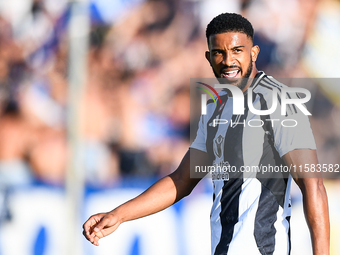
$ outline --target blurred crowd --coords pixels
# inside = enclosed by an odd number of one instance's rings
[[[211,18],[222,12],[237,12],[248,18],[255,28],[255,42],[261,49],[257,64],[258,68],[275,77],[300,78],[340,77],[338,46],[340,42],[340,2],[336,0],[176,0],[121,1],[123,8],[109,21],[102,16],[106,5],[96,5],[96,1],[91,1],[91,28],[84,96],[80,113],[82,120],[81,124],[82,154],[86,183],[91,186],[102,187],[113,185],[126,176],[149,177],[160,177],[173,171],[189,147],[190,121],[190,78],[211,78],[214,74],[203,56],[206,49],[205,28]],[[63,186],[68,159],[68,143],[66,125],[68,80],[68,48],[67,25],[69,17],[69,6],[67,1],[39,0],[0,0],[0,188],[39,182]],[[323,163],[339,163],[340,148],[339,89],[318,83],[313,92],[314,97],[311,120],[319,149],[319,160]]]

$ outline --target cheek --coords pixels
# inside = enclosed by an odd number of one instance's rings
[[[222,61],[222,57],[220,56],[213,56],[211,59],[211,61],[213,65],[217,65]]]
[[[218,67],[221,63],[221,61],[217,58],[212,58],[211,61],[211,65],[215,70],[215,68],[218,69]]]
[[[252,62],[252,56],[247,54],[243,56],[241,60],[240,58],[240,60],[242,64],[243,69],[247,69],[248,67]]]

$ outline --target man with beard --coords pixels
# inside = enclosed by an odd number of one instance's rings
[[[109,212],[93,215],[83,225],[85,238],[97,246],[99,239],[115,231],[121,223],[146,216],[160,211],[170,206],[190,194],[201,178],[190,178],[190,172],[196,166],[232,166],[239,170],[247,166],[290,166],[310,164],[318,165],[314,140],[307,116],[293,107],[288,107],[286,116],[278,116],[278,111],[267,115],[259,116],[251,112],[246,105],[244,115],[233,115],[233,95],[222,89],[220,94],[221,102],[216,106],[208,101],[207,106],[207,114],[201,116],[197,136],[176,171],[157,182],[142,194]],[[220,255],[225,254],[290,254],[290,185],[292,178],[289,173],[281,172],[274,174],[245,173],[237,170],[224,179],[213,179],[214,187],[214,200],[211,213],[211,230],[212,254]],[[206,33],[209,50],[205,55],[218,81],[236,86],[242,91],[246,102],[251,87],[253,105],[255,109],[267,110],[273,102],[272,94],[274,90],[281,91],[285,86],[256,69],[255,62],[259,53],[259,47],[253,44],[253,28],[249,21],[237,14],[224,13],[214,18],[207,27]],[[302,191],[305,215],[310,230],[314,255],[329,254],[329,222],[327,197],[322,178],[303,178],[302,174],[292,173],[295,180]],[[299,128],[286,128],[266,120],[288,118],[299,119]],[[263,128],[253,129],[242,124],[254,118],[266,122]],[[214,118],[228,119],[237,125],[211,125]],[[290,97],[297,97],[292,93]]]

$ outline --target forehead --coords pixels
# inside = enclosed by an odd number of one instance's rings
[[[246,35],[245,33],[241,32],[224,32],[226,33],[215,34],[210,36],[209,39],[209,48],[233,47],[238,46],[252,46],[252,42],[251,38]]]

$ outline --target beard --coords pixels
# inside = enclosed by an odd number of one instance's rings
[[[235,85],[238,86],[243,92],[243,90],[246,86],[248,82],[248,78],[249,78],[253,68],[252,61],[250,61],[250,63],[247,69],[247,71],[244,76],[240,79],[240,83]]]
[[[232,84],[236,86],[242,90],[243,92],[243,90],[246,86],[248,82],[248,78],[249,78],[251,73],[252,73],[253,68],[252,61],[250,61],[250,62],[247,69],[246,73],[240,78],[234,81],[230,82],[231,81],[223,82],[226,79],[222,78],[221,77],[221,76],[217,74],[217,72],[213,69],[214,74],[217,79],[218,79],[220,83],[225,83]],[[221,70],[225,68],[233,68],[238,66],[224,66]]]

